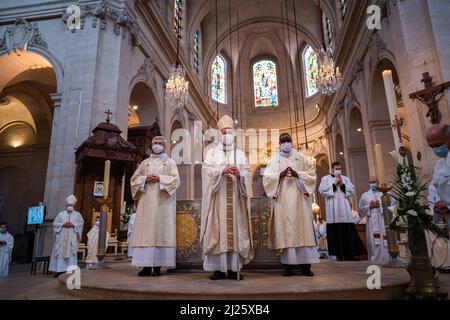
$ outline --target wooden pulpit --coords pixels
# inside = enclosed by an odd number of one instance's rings
[[[127,141],[120,136],[121,130],[115,125],[109,122],[109,117],[106,122],[100,123],[93,131],[93,135],[81,144],[76,152],[76,160],[77,166],[76,170],[75,193],[78,200],[77,209],[82,215],[85,221],[83,233],[83,240],[86,241],[86,234],[92,226],[89,222],[93,219],[92,212],[99,212],[102,204],[102,190],[101,185],[103,182],[104,164],[107,159],[111,161],[108,205],[112,213],[111,217],[108,220],[108,231],[120,229],[121,209],[122,209],[124,194],[123,177],[129,166],[132,166],[136,159],[136,147],[131,143]],[[125,184],[129,183],[125,179]]]

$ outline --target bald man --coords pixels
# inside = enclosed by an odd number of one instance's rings
[[[426,137],[428,144],[439,159],[436,163],[432,180],[429,187],[429,194],[428,199],[430,206],[434,213],[434,222],[439,225],[445,228],[445,220],[447,220],[447,228],[450,227],[449,219],[450,209],[450,157],[449,153],[450,141],[450,126],[446,124],[436,124],[427,130]],[[433,266],[440,268],[441,272],[450,273],[450,258],[449,241],[442,239],[436,239],[435,235],[427,232],[427,238]]]
[[[158,136],[152,139],[152,154],[140,164],[131,179],[131,190],[133,199],[138,201],[133,234],[133,250],[132,265],[143,269],[137,274],[142,277],[151,276],[160,276],[162,265],[171,268],[176,266],[176,190],[180,183],[176,162],[165,154],[166,142],[164,137]]]

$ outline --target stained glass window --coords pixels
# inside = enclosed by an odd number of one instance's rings
[[[174,33],[178,35],[181,35],[181,24],[182,14],[183,0],[174,0],[174,6],[173,25]]]
[[[224,59],[219,54],[213,62],[211,66],[211,93],[212,99],[221,103],[226,104],[226,63]]]
[[[329,48],[332,48],[333,44],[332,32],[332,28],[330,19],[327,17],[324,18],[325,28],[325,35],[327,40],[327,44]]]
[[[199,59],[200,53],[200,35],[199,30],[196,30],[194,34],[193,41],[194,60],[194,70],[198,76],[199,73],[199,63],[200,57]]]
[[[309,97],[313,95],[318,92],[317,83],[316,81],[318,73],[318,59],[317,55],[311,46],[308,46],[305,50],[303,56],[305,76],[306,86],[306,96]]]
[[[263,61],[256,62],[253,66],[253,78],[254,84],[255,104],[255,108],[272,107],[278,106],[278,99],[277,80],[276,65],[273,61],[267,60],[261,60]]]

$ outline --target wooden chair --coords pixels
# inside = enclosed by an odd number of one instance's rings
[[[36,256],[32,258],[31,270],[30,274],[35,275],[36,275],[36,271],[39,263],[43,262],[43,274],[48,274],[49,272],[49,270],[50,256]]]
[[[86,257],[87,247],[85,243],[78,243],[78,249],[77,254],[81,254],[81,260],[79,261],[84,262]]]

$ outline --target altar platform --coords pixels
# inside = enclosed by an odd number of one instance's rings
[[[314,277],[304,277],[299,274],[292,277],[282,277],[282,270],[245,270],[241,272],[245,279],[241,281],[227,279],[216,281],[209,280],[209,273],[198,271],[182,271],[166,274],[164,269],[161,277],[137,277],[138,269],[134,267],[128,262],[116,262],[108,264],[112,269],[100,270],[81,269],[81,290],[69,290],[65,284],[69,274],[63,274],[58,278],[60,291],[65,295],[83,299],[175,299],[179,300],[190,299],[225,299],[229,300],[250,299],[281,299],[285,300],[302,299],[344,300],[367,299],[402,299],[410,277],[405,269],[381,268],[381,289],[369,290],[367,286],[367,267],[372,264],[367,261],[341,262],[330,260],[322,260],[320,264],[313,265]]]

